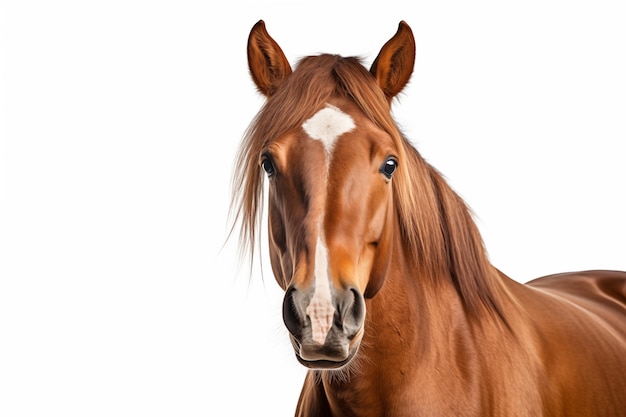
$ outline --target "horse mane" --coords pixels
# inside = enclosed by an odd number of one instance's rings
[[[325,54],[306,57],[299,61],[295,71],[279,85],[247,129],[241,142],[232,187],[231,212],[234,216],[233,227],[240,222],[240,255],[248,253],[252,264],[258,237],[258,228],[261,222],[264,178],[259,167],[259,157],[271,141],[288,131],[295,129],[326,104],[331,97],[350,97],[370,119],[391,136],[399,153],[400,167],[393,180],[395,204],[406,249],[415,257],[415,266],[434,279],[439,279],[443,274],[450,277],[468,313],[479,314],[485,310],[502,318],[494,293],[496,287],[493,267],[489,262],[478,230],[465,203],[449,186],[438,172],[426,162],[399,130],[390,113],[390,104],[374,78],[364,67],[359,58]]]

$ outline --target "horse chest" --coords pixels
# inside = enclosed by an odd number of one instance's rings
[[[417,380],[410,380],[402,369],[394,377],[379,375],[362,378],[353,378],[340,384],[327,384],[325,392],[333,417],[378,417],[382,416],[391,417],[402,417],[426,415],[435,415],[428,411],[429,407],[417,400],[419,396],[414,395],[420,391],[420,385]]]

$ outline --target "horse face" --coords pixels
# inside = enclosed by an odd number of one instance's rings
[[[345,365],[356,353],[362,336],[365,313],[365,298],[374,296],[381,286],[389,265],[391,244],[390,239],[393,204],[391,182],[398,163],[391,138],[371,122],[348,100],[343,99],[327,104],[295,131],[283,135],[263,152],[260,163],[269,179],[268,218],[271,262],[277,281],[286,289],[283,316],[298,358],[305,366],[319,368],[335,368]]]
[[[338,368],[348,363],[357,351],[364,332],[366,299],[374,296],[382,286],[390,264],[393,202],[391,182],[399,161],[392,137],[368,118],[352,99],[339,94],[327,98],[321,108],[305,109],[315,113],[298,126],[268,139],[269,143],[262,150],[259,163],[269,179],[268,220],[271,264],[278,283],[286,290],[283,308],[283,317],[299,361],[310,368]],[[264,22],[260,21],[253,27],[248,40],[248,60],[251,76],[260,92],[281,106],[273,106],[276,118],[263,115],[267,121],[281,120],[314,89],[310,84],[298,84],[296,99],[283,102],[286,89],[295,88],[288,79],[295,76],[282,50],[266,31]],[[358,75],[365,78],[368,92],[387,112],[389,103],[409,80],[414,65],[415,45],[410,28],[402,21],[395,35],[384,45],[369,71]]]

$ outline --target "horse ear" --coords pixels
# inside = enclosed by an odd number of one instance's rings
[[[372,65],[370,71],[376,78],[380,87],[382,88],[389,101],[403,89],[409,80],[414,67],[416,46],[412,31],[408,25],[402,20],[396,33],[382,48]]]
[[[268,97],[272,95],[277,84],[292,72],[291,67],[282,50],[274,39],[267,32],[264,21],[260,20],[253,27],[249,35],[247,48],[248,64],[252,78],[260,92]]]

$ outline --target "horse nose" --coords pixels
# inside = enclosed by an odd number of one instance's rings
[[[365,314],[365,305],[364,298],[360,291],[354,287],[350,287],[343,291],[336,291],[331,301],[335,311],[332,322],[334,327],[341,329],[346,336],[351,337],[359,330],[363,322]],[[287,328],[291,334],[297,337],[301,335],[303,327],[307,327],[311,325],[311,317],[306,313],[307,307],[306,303],[310,303],[312,298],[312,294],[306,294],[306,291],[300,291],[294,286],[290,286],[287,290],[284,298],[283,307],[283,320]]]
[[[314,288],[301,290],[291,285],[286,292],[283,304],[283,320],[294,340],[301,356],[318,359],[339,360],[347,353],[347,347],[362,328],[365,316],[365,304],[364,297],[356,287],[350,287],[343,289],[333,289],[331,297],[323,302],[316,298]]]

